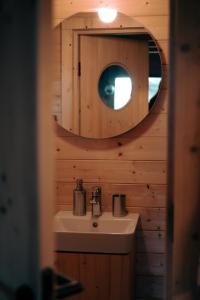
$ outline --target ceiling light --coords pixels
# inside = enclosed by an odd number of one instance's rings
[[[98,15],[101,21],[106,23],[110,23],[114,21],[117,16],[117,11],[116,9],[108,8],[99,8],[98,11]]]

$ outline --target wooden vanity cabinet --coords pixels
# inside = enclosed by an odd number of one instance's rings
[[[134,299],[134,281],[135,283],[134,272],[135,267],[134,264],[134,251],[128,254],[106,254],[59,252],[55,252],[55,264],[58,272],[71,278],[81,282],[85,290],[81,293],[70,297],[70,299],[77,300],[130,300]]]

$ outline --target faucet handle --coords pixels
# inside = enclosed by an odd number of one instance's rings
[[[93,189],[91,198],[90,203],[91,204],[97,204],[101,196],[101,187],[95,186]]]

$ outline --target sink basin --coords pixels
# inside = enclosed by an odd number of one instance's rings
[[[60,251],[79,252],[102,253],[128,253],[132,250],[134,242],[135,232],[139,216],[138,214],[128,214],[124,217],[113,217],[111,212],[105,212],[99,217],[93,218],[90,212],[85,216],[74,216],[71,211],[59,211],[54,218],[54,230],[56,241],[56,246],[55,250]]]

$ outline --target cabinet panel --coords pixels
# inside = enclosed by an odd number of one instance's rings
[[[80,279],[85,289],[81,299],[84,300],[93,300],[110,299],[109,294],[110,278],[109,280],[110,274],[110,260],[109,255],[95,254],[80,254]]]
[[[78,300],[127,300],[133,300],[134,276],[134,253],[132,253],[125,255],[103,254],[79,253],[57,252],[55,256],[55,264],[58,272],[62,273],[65,275],[81,282],[84,288],[84,291],[78,295],[73,296],[69,299]]]
[[[55,267],[59,273],[63,274],[64,275],[69,278],[79,281],[80,281],[80,270],[79,265],[80,259],[79,254],[71,253],[57,252],[55,256]],[[82,294],[78,294],[70,297],[71,300],[82,300],[81,295]]]

